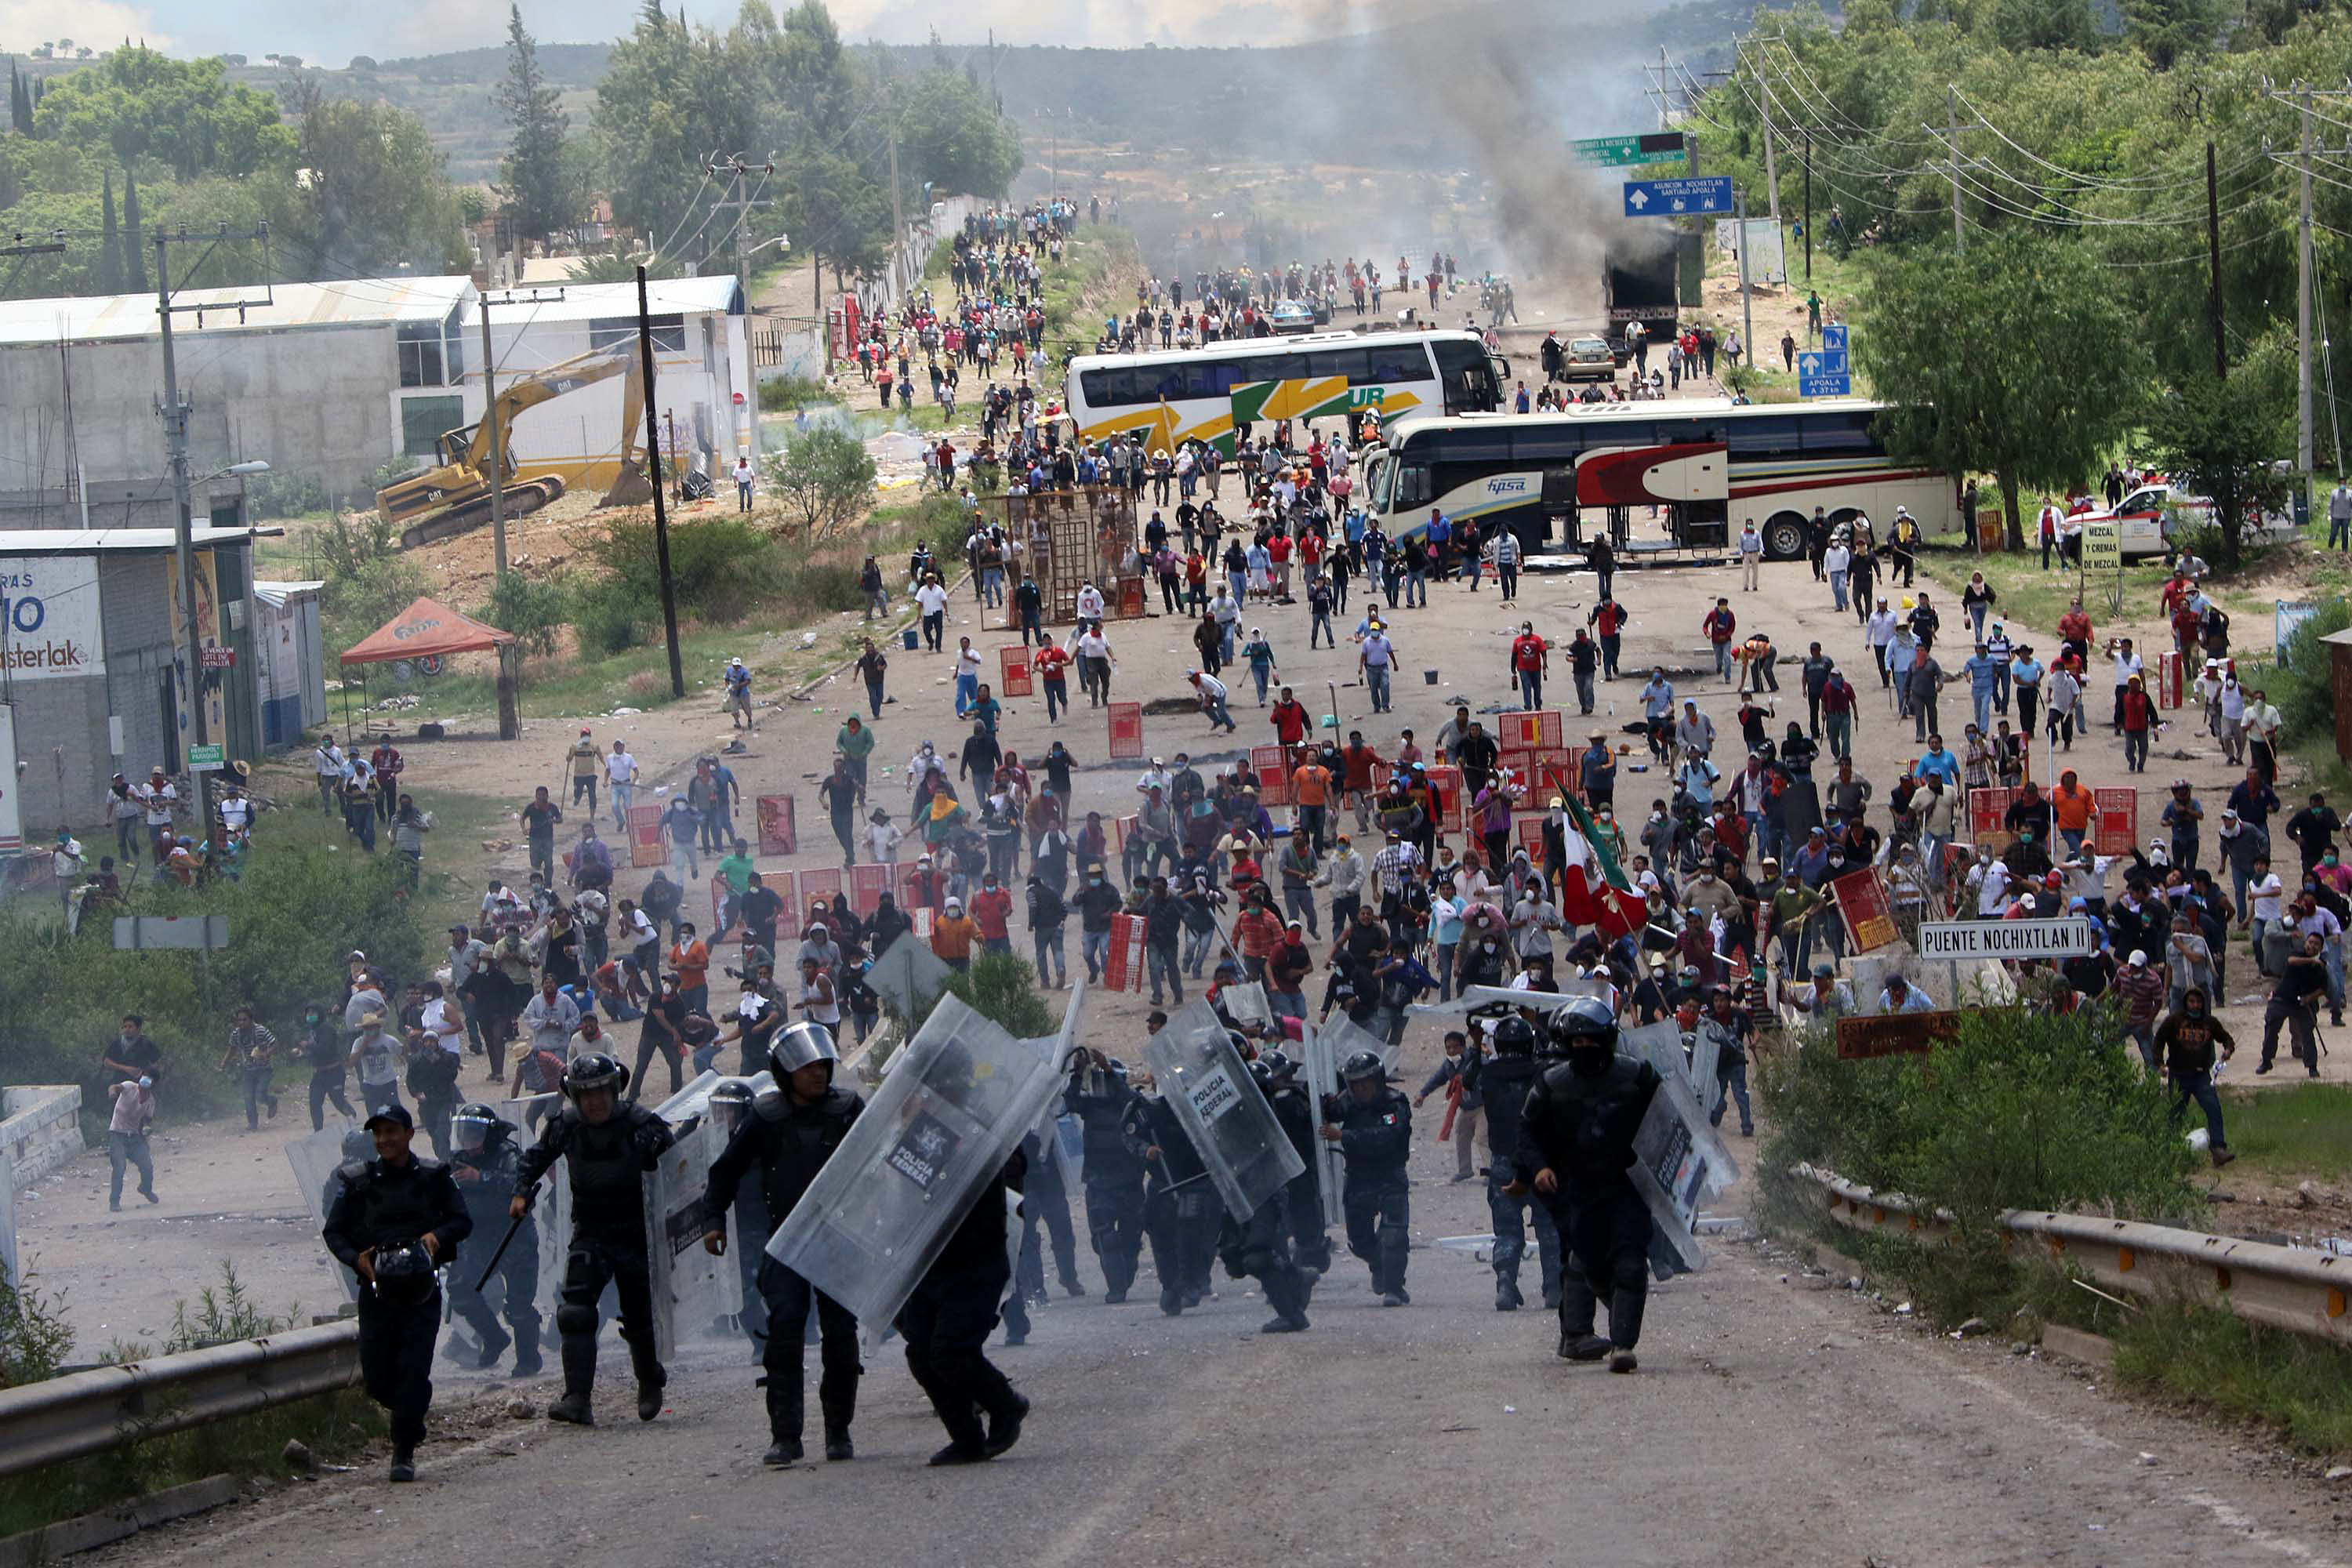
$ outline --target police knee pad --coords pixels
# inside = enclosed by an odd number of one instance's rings
[[[1611,1260],[1609,1283],[1614,1290],[1645,1290],[1649,1276],[1647,1262],[1643,1255],[1628,1251],[1620,1251]]]
[[[555,1314],[556,1328],[562,1335],[594,1335],[598,1327],[598,1315],[593,1306],[567,1303],[558,1305]]]

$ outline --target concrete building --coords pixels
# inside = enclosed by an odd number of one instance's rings
[[[193,721],[192,699],[205,703],[207,734],[233,759],[256,759],[265,751],[257,687],[250,530],[199,524],[192,532],[196,552],[198,625],[206,657],[192,694],[182,654],[174,530],[168,526],[24,529],[0,532],[0,724],[12,719],[17,762],[16,814],[27,842],[43,843],[60,823],[85,827],[105,817],[102,797],[112,772],[142,776],[157,764],[176,774],[185,764]]]
[[[180,386],[190,403],[190,465],[199,476],[249,458],[265,458],[279,475],[313,477],[339,500],[373,496],[380,468],[394,458],[421,466],[443,434],[478,420],[484,411],[479,293],[468,278],[380,279],[179,291],[173,330]],[[33,526],[80,527],[79,489],[163,471],[161,341],[153,297],[127,295],[0,302],[0,470],[26,491],[63,491],[73,505]],[[680,453],[718,474],[750,438],[753,380],[740,293],[731,277],[657,281],[648,292],[657,353],[656,407],[676,420]],[[491,348],[501,389],[516,376],[625,338],[635,331],[635,286],[567,284],[491,295]],[[608,486],[619,469],[624,379],[617,377],[551,401],[517,419],[513,444],[519,462],[556,465],[570,484]]]

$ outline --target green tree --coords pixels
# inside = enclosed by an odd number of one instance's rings
[[[107,148],[123,163],[142,155],[158,158],[181,180],[213,172],[247,175],[270,167],[290,167],[296,142],[269,95],[228,81],[219,59],[175,60],[141,46],[117,49],[101,63],[63,77],[39,96],[33,115],[37,134],[79,146]]]
[[[2022,550],[2020,489],[2059,489],[2097,470],[2134,419],[2147,379],[2147,355],[2138,327],[2095,262],[2075,245],[2031,232],[1977,237],[1964,255],[1945,249],[1907,258],[1882,256],[1873,267],[1868,307],[1854,337],[1854,360],[1879,396],[1898,406],[1880,421],[1880,433],[1899,458],[1932,465],[1950,474],[1990,471],[2001,490],[2010,550]]]
[[[508,74],[498,96],[513,134],[500,168],[517,234],[540,240],[577,220],[584,192],[572,183],[572,169],[565,154],[571,118],[561,107],[559,90],[547,85],[539,65],[535,40],[524,27],[518,3],[510,5]]]
[[[302,265],[348,278],[381,275],[406,267],[420,273],[463,269],[469,262],[458,201],[446,173],[444,160],[415,117],[384,103],[327,100],[315,75],[297,77],[288,89],[299,126],[299,158],[306,178],[283,195]]]
[[[929,182],[938,193],[959,193],[987,196],[1002,195],[1024,164],[1019,140],[981,91],[955,71],[936,68],[926,71],[901,93],[903,106],[899,117],[903,174],[911,183]]]
[[[2240,566],[2242,529],[2252,513],[2284,505],[2291,489],[2290,478],[2277,460],[2294,448],[2294,435],[2284,398],[2264,395],[2271,389],[2253,384],[2264,377],[2242,374],[2225,382],[2208,376],[2189,377],[2153,402],[2145,422],[2146,439],[2153,461],[2182,489],[2211,500],[2216,533],[2211,546],[2217,564],[2225,571]]]
[[[782,449],[764,455],[765,480],[813,538],[850,523],[872,495],[877,470],[874,461],[857,437],[835,426],[821,426],[793,435]]]
[[[128,291],[144,292],[149,286],[145,267],[145,246],[135,172],[126,169],[121,270],[124,287]]]
[[[743,91],[744,65],[730,58],[719,38],[707,33],[698,37],[663,13],[658,0],[647,0],[634,30],[614,45],[591,119],[616,222],[646,235],[658,248],[709,244],[711,205],[724,194],[702,174],[701,161],[715,150],[724,154],[751,149],[756,142],[756,94]]]
[[[2140,49],[2156,70],[2168,71],[2183,60],[2208,52],[2218,38],[2227,18],[2226,0],[2119,0],[2127,40]]]
[[[102,192],[102,226],[97,282],[99,292],[110,294],[121,292],[124,287],[121,262],[121,238],[119,227],[110,171],[104,177]]]
[[[10,102],[11,129],[19,133],[29,134],[33,132],[33,110],[31,94],[18,68],[11,59]]]

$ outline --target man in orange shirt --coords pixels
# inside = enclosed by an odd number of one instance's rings
[[[678,928],[678,936],[670,948],[668,954],[669,966],[677,972],[679,993],[689,1012],[708,1014],[709,992],[707,974],[709,961],[707,945],[698,939],[696,928],[691,921],[680,921]]]
[[[2054,826],[2064,841],[2070,854],[2080,850],[2086,836],[2092,829],[2098,816],[2094,792],[2081,785],[2074,769],[2062,771],[2059,783],[2050,796]]]
[[[1333,784],[1329,772],[1310,756],[1291,773],[1293,800],[1297,811],[1297,828],[1307,835],[1317,854],[1324,852],[1328,813]]]
[[[969,969],[973,944],[980,935],[979,926],[965,911],[962,900],[950,896],[946,900],[942,915],[935,923],[932,941],[935,953],[951,968],[960,971]]]

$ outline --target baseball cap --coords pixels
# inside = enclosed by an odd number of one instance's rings
[[[2145,967],[2147,963],[2147,956],[2144,951],[2136,949],[2129,953],[2127,961],[2128,965],[2134,967]]]
[[[369,1116],[363,1123],[363,1129],[373,1131],[380,1122],[394,1124],[414,1132],[415,1125],[412,1114],[404,1106],[395,1103],[379,1110]]]

